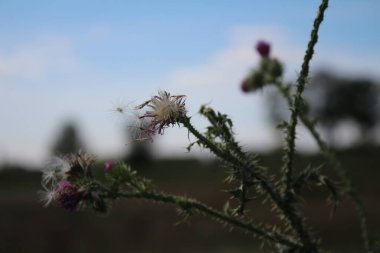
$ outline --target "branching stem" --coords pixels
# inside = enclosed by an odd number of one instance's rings
[[[286,218],[289,222],[292,228],[296,231],[298,236],[302,240],[303,246],[306,250],[306,252],[318,252],[317,248],[315,244],[310,237],[308,232],[304,225],[303,220],[297,213],[293,206],[292,206],[284,200],[276,189],[276,188],[265,176],[260,173],[255,173],[255,170],[253,168],[253,176],[259,181],[261,186],[269,195],[278,208],[280,209]],[[195,129],[190,122],[190,118],[184,118],[182,122],[186,128],[208,148],[216,155],[222,159],[229,161],[232,165],[240,167],[245,166],[245,165],[242,161],[238,159],[226,150],[222,150],[211,141],[204,136]]]
[[[323,0],[321,4],[316,18],[314,21],[313,29],[311,33],[311,37],[305,54],[299,77],[297,81],[297,85],[296,92],[292,101],[291,106],[291,114],[290,121],[288,125],[286,141],[286,146],[285,148],[286,152],[284,161],[285,185],[285,197],[289,198],[292,193],[293,177],[293,163],[295,150],[296,128],[298,121],[298,116],[300,112],[302,104],[302,94],[306,85],[309,73],[309,68],[310,62],[314,53],[314,47],[318,40],[318,33],[320,25],[324,18],[324,13],[328,6],[328,0]]]
[[[298,243],[291,239],[277,232],[273,232],[252,223],[243,221],[239,219],[228,214],[223,213],[216,210],[198,201],[180,196],[169,195],[161,193],[153,192],[119,192],[117,197],[121,197],[131,199],[143,199],[156,201],[162,203],[171,204],[177,206],[185,211],[192,212],[190,211],[197,212],[200,214],[207,215],[223,223],[226,223],[234,227],[236,227],[260,237],[263,239],[282,244],[288,246],[292,248],[298,248],[302,247]]]
[[[317,144],[328,160],[332,167],[338,175],[343,183],[343,189],[346,194],[351,198],[354,204],[357,211],[360,223],[364,245],[365,249],[368,253],[371,252],[371,245],[369,235],[369,229],[366,209],[363,204],[354,187],[351,178],[336,157],[333,151],[329,148],[327,144],[322,138],[316,129],[314,124],[308,117],[305,112],[300,111],[299,117],[302,122],[309,131],[317,143]],[[289,89],[281,83],[275,83],[275,85],[279,91],[287,101],[290,106],[292,102],[292,100],[290,96]]]

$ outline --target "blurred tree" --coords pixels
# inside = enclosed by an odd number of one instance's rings
[[[84,147],[78,135],[78,132],[76,127],[74,123],[72,122],[68,122],[63,126],[61,134],[58,137],[55,143],[52,148],[53,155],[54,154],[66,154],[73,153],[77,152]]]
[[[134,130],[129,126],[127,129],[127,137],[129,145],[129,150],[127,154],[125,156],[123,160],[128,164],[129,164],[135,169],[140,169],[149,164],[153,158],[152,153],[152,146],[149,140],[141,141],[136,140],[136,134]]]
[[[313,77],[310,84],[305,91],[305,98],[310,106],[307,109],[312,118],[316,120],[319,126],[322,127],[324,132],[327,136],[327,140],[329,144],[337,148],[342,141],[338,139],[343,126],[351,126],[351,131],[356,130],[358,134],[357,139],[352,133],[350,143],[357,145],[363,145],[376,144],[375,131],[379,123],[380,109],[380,89],[374,82],[366,79],[356,79],[340,78],[326,72],[320,72]],[[277,123],[288,119],[290,115],[289,107],[286,100],[274,88],[268,91],[268,99],[271,119]]]
[[[307,97],[310,102],[310,114],[329,132],[333,135],[335,128],[344,122],[353,122],[359,129],[361,133],[357,144],[370,144],[374,140],[373,136],[375,127],[378,123],[378,118],[380,114],[379,99],[379,89],[375,83],[369,80],[363,79],[353,79],[339,78],[327,73],[321,72],[314,77],[307,93]]]

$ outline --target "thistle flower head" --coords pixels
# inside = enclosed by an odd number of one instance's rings
[[[106,161],[108,162],[105,162],[104,167],[105,165],[105,170],[107,173],[114,167],[114,163],[110,161]]]
[[[84,194],[77,187],[70,182],[66,180],[61,180],[63,181],[59,182],[55,191],[56,193],[56,197],[55,197],[58,204],[60,206],[69,211],[74,211],[79,203],[82,198],[83,200]]]
[[[268,42],[264,41],[259,41],[256,45],[256,49],[258,53],[259,53],[261,57],[265,58],[269,57],[270,53],[270,44]]]
[[[65,178],[70,180],[73,178],[88,177],[92,177],[92,175],[91,168],[95,161],[95,156],[84,152],[82,151],[77,152],[79,153],[73,154],[68,158],[69,162],[69,168],[65,173]]]
[[[49,160],[47,164],[47,168],[43,170],[42,179],[42,190],[38,192],[39,198],[42,203],[47,206],[53,202],[56,202],[61,207],[69,211],[74,211],[81,200],[88,200],[89,193],[93,194],[94,189],[88,186],[88,182],[93,182],[92,169],[95,160],[95,156],[80,151],[80,152],[60,158],[55,157]],[[95,200],[100,203],[102,199]]]
[[[138,106],[134,109],[140,110],[146,108],[150,108],[142,114],[139,119],[143,121],[148,119],[147,126],[141,126],[143,132],[145,132],[146,137],[149,138],[156,133],[163,134],[165,128],[169,126],[180,122],[181,118],[182,118],[186,115],[185,100],[185,95],[172,95],[168,92],[164,91],[159,91],[158,95],[154,96],[149,100]]]

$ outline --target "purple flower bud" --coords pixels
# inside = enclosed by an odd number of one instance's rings
[[[245,93],[248,93],[250,89],[249,84],[250,78],[249,77],[245,78],[241,83],[241,87],[240,85],[242,91]]]
[[[105,162],[105,169],[107,173],[110,172],[111,168],[112,169],[114,165],[114,163],[110,161],[106,161],[108,162]]]
[[[84,196],[82,192],[80,192],[78,188],[70,182],[66,180],[62,180],[64,181],[59,182],[57,186],[56,193],[56,200],[58,204],[58,205],[62,207],[68,211],[74,211],[76,208],[78,204],[83,197]]]
[[[256,45],[256,49],[258,53],[259,53],[261,57],[265,58],[269,57],[270,53],[270,44],[264,41],[259,41]]]

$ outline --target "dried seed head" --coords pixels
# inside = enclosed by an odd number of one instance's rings
[[[141,129],[145,134],[146,138],[149,139],[156,134],[163,134],[165,128],[169,126],[180,122],[181,118],[182,118],[186,115],[185,100],[185,95],[180,95],[172,96],[169,92],[163,91],[159,91],[158,95],[154,96],[149,100],[138,106],[134,109],[140,110],[146,108],[150,108],[142,114],[139,119],[146,122],[145,126],[141,123]]]
[[[63,178],[65,174],[70,168],[68,161],[62,158],[58,157],[52,157],[52,158],[48,160],[45,167],[42,171],[42,183],[43,185],[47,185],[50,183],[54,184],[55,183]]]
[[[44,208],[45,207],[49,206],[52,202],[56,200],[57,195],[55,189],[49,189],[45,187],[44,186],[44,190],[38,191],[39,199],[43,204]]]
[[[88,177],[92,177],[92,173],[91,168],[95,161],[95,156],[84,152],[82,151],[77,152],[79,153],[73,154],[68,158],[70,166],[70,168],[66,171],[65,176],[66,179],[70,180],[75,178]]]

